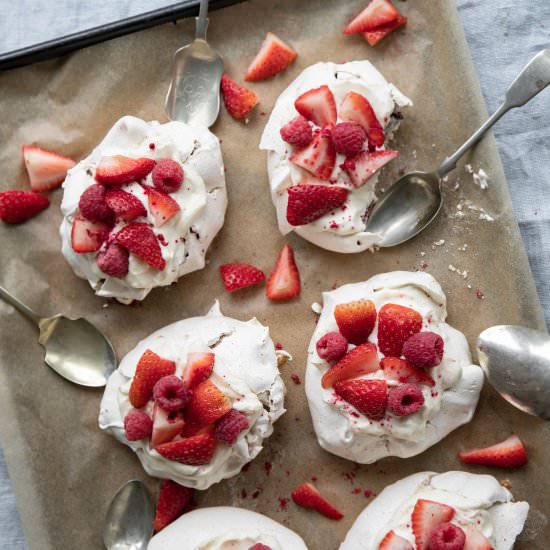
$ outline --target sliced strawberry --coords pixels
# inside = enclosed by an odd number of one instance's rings
[[[121,229],[115,236],[116,241],[149,265],[158,270],[163,270],[166,264],[161,251],[159,242],[155,234],[147,224],[132,222]]]
[[[378,28],[377,30],[364,32],[363,35],[370,45],[374,46],[386,36],[395,30],[407,24],[407,17],[400,15],[397,19],[385,25]]]
[[[73,250],[78,253],[87,253],[99,250],[103,242],[107,240],[110,231],[112,227],[111,225],[99,222],[93,222],[81,217],[76,217],[73,222],[71,234],[71,241]]]
[[[23,157],[25,166],[29,177],[32,190],[36,192],[44,192],[59,187],[64,180],[66,176],[67,171],[75,165],[75,161],[67,157],[62,156],[50,151],[35,146],[23,145]]]
[[[347,199],[349,191],[344,187],[320,185],[299,185],[291,186],[288,190],[288,196],[287,211],[286,215],[288,223],[293,226],[305,225],[317,220],[326,214],[342,206]]]
[[[381,542],[377,550],[414,550],[413,545],[403,538],[399,536],[393,531],[388,532],[387,534]]]
[[[288,301],[293,299],[299,295],[301,288],[299,271],[295,261],[293,249],[286,243],[282,249],[277,259],[274,269],[268,279],[266,287],[266,296],[273,301]]]
[[[375,147],[380,147],[384,144],[385,138],[384,129],[378,120],[374,111],[369,101],[362,95],[353,91],[349,91],[345,96],[340,107],[339,116],[344,121],[359,123],[366,131],[369,144]]]
[[[344,31],[345,34],[349,34],[360,33],[368,31],[374,31],[393,22],[400,17],[400,13],[396,9],[389,0],[372,0],[363,11],[360,12],[347,26]]]
[[[151,447],[155,448],[158,445],[173,440],[183,429],[185,422],[181,413],[177,412],[171,412],[167,411],[155,403],[153,413],[153,429],[150,442]]]
[[[410,308],[399,305],[388,303],[383,306],[379,311],[378,316],[378,343],[380,351],[386,356],[397,357],[401,356],[403,345],[408,338],[414,334],[420,332],[422,325],[422,316],[416,311]]]
[[[323,127],[329,125],[335,125],[337,120],[337,110],[335,100],[331,90],[328,86],[323,85],[318,88],[312,89],[302,94],[296,99],[294,104],[296,109],[302,116],[311,121],[319,127]]]
[[[156,447],[156,451],[166,459],[184,464],[197,466],[207,464],[211,461],[215,451],[216,441],[210,428],[208,431],[204,431],[190,437],[178,439],[170,442],[164,443]]]
[[[292,63],[297,56],[297,53],[292,48],[273,33],[268,32],[266,37],[258,53],[250,65],[245,76],[245,81],[254,81],[263,80],[271,77],[282,71]]]
[[[384,371],[385,380],[392,380],[401,383],[406,383],[423,385],[427,385],[433,387],[435,383],[432,377],[428,375],[425,369],[418,368],[416,367],[406,360],[394,357],[386,357],[381,360],[381,366]]]
[[[215,355],[211,352],[190,352],[187,356],[187,362],[184,370],[183,377],[186,386],[191,390],[209,378],[212,373],[215,360]]]
[[[153,527],[156,532],[161,530],[179,517],[185,512],[192,500],[194,492],[191,488],[185,487],[171,480],[163,480],[161,484],[160,491],[155,514]]]
[[[358,188],[365,184],[369,178],[373,176],[378,170],[395,158],[399,153],[394,150],[386,149],[378,151],[364,151],[353,157],[348,157],[341,166],[349,176],[354,186]]]
[[[341,334],[352,344],[358,345],[366,342],[374,327],[377,315],[375,306],[372,301],[363,299],[358,301],[337,305],[334,311],[334,316]]]
[[[200,426],[208,426],[226,414],[231,408],[231,402],[226,396],[215,384],[207,380],[197,386],[194,390],[191,398],[185,410],[185,419]]]
[[[477,464],[502,468],[517,468],[526,464],[528,460],[525,448],[518,436],[512,435],[505,440],[492,446],[459,453],[459,457],[464,463]]]
[[[360,412],[372,420],[381,420],[385,415],[387,403],[387,384],[385,380],[381,380],[375,379],[371,380],[359,379],[353,379],[336,383],[334,387],[336,394],[354,407]]]
[[[227,74],[223,74],[221,81],[221,89],[224,102],[227,110],[232,117],[239,120],[245,118],[247,115],[259,101],[258,96],[251,90],[238,84],[230,78]]]
[[[466,525],[462,527],[462,528],[466,536],[465,544],[463,550],[494,550],[493,546],[487,538],[473,525]]]
[[[132,194],[120,189],[108,189],[105,194],[105,201],[109,208],[114,211],[117,218],[129,222],[141,216],[146,216],[147,212],[144,206],[138,198]]]
[[[349,352],[339,361],[328,369],[322,377],[322,387],[326,389],[333,386],[338,382],[359,377],[374,372],[380,368],[376,345],[369,343],[365,343],[354,348]]]
[[[95,179],[100,183],[107,184],[122,184],[137,181],[148,175],[153,169],[155,165],[155,161],[149,158],[132,158],[120,155],[109,157],[102,157],[96,169]]]
[[[412,529],[415,537],[417,550],[427,550],[430,536],[435,529],[441,524],[450,521],[455,514],[455,510],[450,506],[429,500],[419,499],[416,503],[411,516]]]
[[[229,292],[233,292],[237,290],[261,283],[265,280],[265,274],[259,269],[252,265],[245,263],[233,263],[220,266],[220,272],[225,288]]]
[[[291,495],[294,502],[301,507],[312,509],[326,517],[333,520],[339,520],[343,518],[343,514],[328,502],[311,483],[304,483],[294,490]]]
[[[327,126],[315,134],[313,141],[307,147],[295,151],[290,157],[290,161],[308,171],[315,176],[322,180],[327,181],[330,179],[336,162],[336,153],[332,139],[330,127]]]
[[[143,408],[153,396],[153,388],[157,381],[166,376],[175,374],[176,365],[174,361],[165,359],[159,356],[151,350],[146,350],[139,360],[136,369],[129,391],[129,399],[131,404],[136,408]]]
[[[9,190],[0,192],[0,219],[7,224],[16,224],[21,223],[33,217],[49,206],[50,202],[48,198],[37,193],[18,190]]]
[[[154,220],[155,227],[160,227],[168,221],[181,210],[179,204],[169,195],[148,186],[146,191],[149,209]]]

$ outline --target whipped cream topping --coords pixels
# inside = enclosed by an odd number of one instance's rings
[[[305,387],[314,426],[319,443],[325,450],[358,463],[371,463],[387,456],[410,457],[422,452],[439,441],[459,426],[470,421],[474,413],[483,383],[483,375],[480,366],[473,365],[467,342],[463,334],[446,324],[446,298],[441,287],[432,276],[424,272],[401,272],[397,271],[375,276],[365,282],[345,285],[333,291],[323,293],[323,308],[309,346]],[[408,416],[398,417],[389,413],[381,420],[372,420],[359,413],[345,401],[336,398],[333,388],[322,389],[321,377],[329,369],[329,364],[318,356],[315,343],[327,332],[339,330],[333,314],[336,305],[369,298],[375,305],[377,312],[386,302],[413,308],[423,316],[423,329],[440,334],[444,342],[444,354],[441,364],[430,371],[436,386],[420,386],[425,402],[419,411]],[[383,369],[361,377],[369,379],[384,378]],[[368,340],[377,344],[377,323]],[[388,379],[388,386],[399,384]]]
[[[266,328],[255,319],[245,322],[223,316],[217,301],[206,316],[189,318],[167,326],[155,332],[143,340],[123,358],[118,369],[109,378],[100,407],[99,427],[109,432],[135,452],[147,473],[152,476],[171,479],[185,486],[203,490],[215,483],[238,474],[244,465],[256,457],[262,449],[263,440],[272,434],[274,422],[285,412],[284,405],[285,387],[278,370],[277,352]],[[150,446],[148,440],[128,441],[125,436],[123,419],[133,408],[129,400],[129,389],[140,357],[148,349],[176,363],[176,375],[181,375],[189,352],[212,351],[215,355],[214,371],[209,379],[233,401],[233,408],[246,415],[250,428],[241,433],[235,444],[230,447],[218,442],[215,453],[210,463],[199,466],[186,465],[166,459]]]
[[[426,499],[452,506],[456,512],[452,522],[461,527],[474,526],[489,540],[495,550],[511,550],[517,537],[522,531],[529,509],[528,502],[513,502],[513,495],[493,477],[488,475],[479,475],[456,471],[451,471],[441,474],[430,472],[418,473],[405,478],[385,488],[366,508],[358,517],[341,545],[339,550],[377,550],[381,541],[389,531],[393,530],[414,545],[414,537],[410,520],[413,509],[418,499]]]
[[[205,264],[205,255],[212,241],[223,225],[227,202],[223,161],[218,139],[207,128],[193,128],[180,122],[159,123],[155,121],[147,122],[133,116],[125,116],[116,122],[100,144],[93,150],[91,154],[69,170],[63,186],[64,192],[61,208],[64,218],[60,228],[63,254],[78,276],[87,280],[98,296],[115,298],[123,303],[144,299],[153,287],[169,285],[183,275],[203,268]],[[98,268],[96,261],[98,252],[79,254],[73,250],[71,242],[71,231],[81,195],[90,185],[95,184],[95,170],[103,156],[123,155],[134,158],[145,157],[156,159],[169,158],[181,163],[185,173],[185,179],[180,189],[170,195],[178,204],[182,210],[160,227],[152,227],[153,232],[160,237],[160,248],[167,265],[162,271],[156,270],[131,253],[128,274],[123,278],[109,277]],[[147,220],[141,218],[137,221],[153,221],[145,192],[138,183],[129,183],[120,187],[137,197],[147,210]],[[151,173],[144,181],[151,185]],[[118,231],[123,224],[113,230]]]
[[[146,550],[248,550],[255,544],[259,543],[267,545],[273,550],[307,550],[305,543],[296,533],[267,517],[258,513],[235,507],[212,507],[195,510],[182,516],[153,537]]]
[[[283,235],[294,231],[307,240],[325,249],[345,253],[356,253],[370,248],[380,241],[381,235],[365,232],[365,215],[368,208],[375,200],[375,186],[378,179],[378,173],[374,175],[361,188],[355,188],[346,173],[339,167],[346,157],[338,153],[331,181],[350,190],[345,205],[307,225],[293,227],[287,222],[286,213],[288,198],[286,190],[291,186],[300,183],[327,184],[290,162],[291,148],[280,136],[280,129],[298,115],[293,103],[301,94],[325,84],[333,93],[338,108],[348,91],[357,92],[367,98],[386,132],[386,140],[390,139],[393,131],[397,128],[398,119],[393,119],[392,114],[397,108],[412,105],[411,101],[394,86],[386,81],[382,74],[367,60],[337,64],[329,62],[315,64],[305,69],[278,98],[260,141],[260,149],[268,151],[267,165],[273,203],[276,207],[279,229]]]

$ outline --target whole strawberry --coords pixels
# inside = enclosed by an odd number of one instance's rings
[[[416,311],[410,308],[395,304],[387,303],[379,310],[378,317],[378,345],[381,352],[386,356],[399,357],[401,356],[404,343],[414,334],[420,332],[422,325],[422,316]]]
[[[49,199],[37,193],[17,190],[0,191],[0,219],[8,224],[16,224],[21,223],[33,217],[49,206]]]
[[[343,304],[338,304],[334,311],[334,316],[341,334],[352,344],[357,345],[365,343],[372,331],[375,325],[377,315],[375,306],[372,301],[366,299]]]

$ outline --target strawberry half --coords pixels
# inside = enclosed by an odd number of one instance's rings
[[[115,236],[116,241],[149,265],[155,269],[162,270],[166,267],[166,263],[162,255],[159,242],[155,234],[147,224],[132,222],[121,229]]]
[[[477,464],[502,468],[517,468],[526,464],[528,460],[524,445],[517,435],[512,435],[505,440],[492,446],[459,453],[459,457],[464,463]]]
[[[194,494],[194,490],[183,486],[171,480],[162,480],[154,519],[153,528],[157,533],[184,513],[191,502]]]
[[[364,151],[353,157],[349,157],[340,165],[349,176],[354,186],[358,188],[365,184],[369,178],[398,155],[398,151],[388,149],[377,151]]]
[[[494,548],[490,542],[475,526],[471,525],[466,525],[462,527],[462,528],[466,536],[465,544],[463,550],[494,550]]]
[[[364,32],[363,35],[367,41],[371,46],[374,46],[386,36],[395,30],[407,24],[407,17],[400,15],[398,18],[391,22],[386,25],[379,27],[377,30]]]
[[[187,358],[187,362],[184,370],[183,377],[186,386],[191,390],[209,378],[212,373],[215,360],[215,355],[211,352],[189,352]]]
[[[232,117],[238,120],[245,118],[248,113],[252,110],[259,101],[258,96],[251,90],[238,84],[230,78],[227,74],[223,74],[221,81],[221,89],[224,102],[227,110]]]
[[[131,404],[136,408],[143,408],[153,396],[153,388],[157,381],[166,376],[175,374],[176,365],[174,361],[169,360],[162,358],[148,348],[139,359],[129,392],[129,399]]]
[[[185,409],[185,420],[200,426],[208,426],[226,414],[231,408],[230,400],[226,396],[215,384],[207,380],[197,386],[194,390],[191,398]]]
[[[95,179],[100,183],[107,184],[122,184],[137,181],[145,177],[151,172],[155,165],[155,161],[149,158],[132,158],[120,155],[109,157],[102,157],[96,169]]]
[[[233,263],[220,266],[220,272],[225,288],[229,292],[233,292],[240,289],[261,283],[265,280],[265,274],[259,269],[252,265],[245,263]]]
[[[166,459],[184,464],[197,466],[207,464],[210,462],[214,454],[216,442],[211,430],[209,430],[189,437],[180,439],[162,444],[156,447],[156,451]]]
[[[301,287],[299,271],[295,261],[293,249],[286,243],[282,249],[277,259],[275,267],[268,279],[266,287],[266,296],[273,301],[288,301],[293,299],[300,294]]]
[[[365,343],[372,331],[376,322],[377,315],[375,306],[373,302],[369,300],[361,300],[343,304],[338,304],[334,311],[334,316],[341,334],[352,344],[357,345]]]
[[[419,499],[416,503],[411,516],[412,529],[415,537],[417,550],[427,550],[430,536],[435,529],[441,524],[450,521],[455,514],[455,510],[450,506],[429,500]]]
[[[114,211],[117,218],[127,222],[132,221],[138,217],[142,216],[146,216],[147,212],[140,200],[132,194],[120,189],[108,189],[105,195],[105,201],[109,208]]]
[[[169,195],[151,187],[147,187],[146,191],[149,209],[153,218],[155,227],[161,227],[181,210],[179,204]]]
[[[399,536],[393,531],[388,532],[378,547],[378,550],[414,550],[414,546],[405,539]]]
[[[422,316],[416,311],[410,308],[403,306],[389,303],[384,305],[379,311],[378,316],[378,343],[380,351],[386,356],[397,357],[401,356],[403,345],[408,338],[414,334],[420,332],[422,325]]]
[[[78,253],[86,253],[98,251],[103,242],[107,240],[110,231],[112,227],[111,225],[99,222],[93,222],[81,217],[76,217],[73,222],[71,233],[71,241],[73,250]]]
[[[263,80],[272,77],[286,68],[295,60],[297,54],[292,48],[273,33],[268,32],[266,37],[258,53],[250,65],[245,76],[245,81],[254,81]]]
[[[347,26],[344,31],[345,34],[352,34],[378,30],[379,28],[387,25],[399,18],[400,14],[389,0],[372,0],[363,11],[360,12]]]
[[[369,144],[375,147],[380,147],[384,144],[385,138],[384,129],[378,120],[374,111],[369,101],[362,95],[356,92],[350,91],[345,96],[340,107],[339,116],[344,121],[355,122],[361,125],[367,134]]]
[[[44,192],[59,187],[64,180],[66,176],[67,171],[75,165],[75,161],[67,157],[62,156],[55,153],[35,146],[23,145],[23,156],[24,162],[30,181],[31,189],[36,192]]]
[[[336,161],[336,150],[335,150],[330,127],[326,126],[315,134],[313,140],[307,147],[295,151],[290,157],[290,161],[306,170],[321,180],[328,181],[331,177]]]
[[[286,215],[288,223],[293,226],[298,226],[310,223],[320,218],[326,214],[342,206],[347,199],[349,191],[344,187],[320,185],[299,185],[291,186],[288,190],[288,196],[287,211]]]
[[[326,517],[333,520],[339,520],[343,518],[343,514],[328,502],[311,483],[304,483],[292,492],[291,497],[296,504],[302,507],[312,509]]]
[[[371,379],[373,380],[358,379],[354,379],[336,383],[334,387],[336,394],[354,407],[360,412],[372,420],[381,420],[385,415],[387,403],[387,384],[385,380]]]
[[[335,125],[337,120],[337,110],[335,100],[330,88],[326,85],[323,85],[318,88],[312,89],[302,94],[296,99],[294,104],[297,111],[303,116],[318,126],[323,127],[327,125]]]
[[[394,357],[386,357],[381,360],[381,364],[386,380],[392,380],[401,383],[409,383],[413,384],[426,385],[432,387],[436,385],[432,377],[427,374],[425,369],[421,369],[416,367],[406,360]]]
[[[185,422],[182,415],[178,412],[171,412],[167,411],[155,403],[153,411],[153,428],[150,443],[151,447],[155,448],[158,445],[173,440],[183,429]]]
[[[369,343],[365,343],[354,348],[350,351],[339,361],[328,369],[323,376],[321,382],[324,389],[334,386],[336,383],[353,378],[356,378],[375,371],[379,369],[379,360],[376,345]]]
[[[9,190],[0,192],[0,219],[7,224],[16,224],[21,223],[33,217],[49,206],[50,202],[48,198],[37,193],[18,190]]]

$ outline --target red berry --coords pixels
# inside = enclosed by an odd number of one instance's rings
[[[371,300],[363,299],[348,303],[339,304],[335,307],[334,316],[341,334],[351,343],[355,345],[366,343],[375,325],[377,316],[375,305]]]
[[[381,420],[385,415],[387,403],[387,384],[385,380],[373,379],[353,379],[336,383],[334,387],[336,394],[354,407],[360,412],[372,420]]]
[[[232,409],[217,421],[214,433],[214,436],[219,440],[230,446],[235,443],[240,433],[249,427],[249,422],[244,414],[234,409]]]
[[[436,366],[440,364],[443,356],[444,348],[444,343],[442,337],[433,332],[425,331],[413,335],[404,343],[402,352],[404,356],[409,362],[418,367],[424,368],[428,368]]]
[[[347,199],[349,192],[347,188],[337,186],[319,185],[309,185],[300,184],[289,187],[288,191],[288,200],[286,216],[289,224],[293,226],[305,225],[317,220],[326,214],[342,206]]]
[[[156,532],[161,530],[180,516],[185,512],[191,501],[193,496],[194,490],[190,488],[182,486],[171,480],[163,480],[161,485],[153,527]]]
[[[153,389],[157,381],[163,377],[174,374],[176,367],[175,362],[165,359],[148,349],[143,354],[138,362],[129,392],[129,399],[132,405],[137,408],[141,408],[147,405],[153,394]]]
[[[162,271],[166,266],[166,262],[163,257],[159,242],[156,235],[147,224],[143,223],[132,222],[121,229],[115,236],[116,241],[128,250],[155,269]]]
[[[126,437],[128,441],[136,441],[150,437],[151,433],[152,433],[153,423],[150,417],[144,411],[133,410],[124,417],[124,426]]]
[[[117,188],[106,191],[105,200],[110,209],[114,212],[117,218],[129,222],[141,216],[146,216],[147,212],[141,201],[136,196],[132,194]]]
[[[431,534],[428,543],[428,550],[463,550],[465,546],[466,538],[464,531],[459,527],[449,522],[446,522],[439,525]]]
[[[14,224],[21,223],[35,216],[49,205],[49,200],[44,196],[37,193],[17,190],[0,191],[0,219],[8,224]]]
[[[387,303],[378,311],[378,343],[380,351],[386,356],[401,357],[403,345],[413,334],[420,332],[422,325],[422,316],[416,311],[410,308],[395,304]]]
[[[233,263],[220,266],[220,272],[225,288],[229,292],[233,292],[237,290],[261,283],[265,280],[265,274],[259,269],[252,265],[245,263]]]
[[[329,362],[338,361],[346,354],[348,343],[346,339],[338,332],[329,332],[319,339],[316,344],[316,349],[320,358]]]
[[[256,106],[259,101],[258,96],[251,90],[234,82],[227,74],[223,74],[221,81],[221,89],[224,102],[227,110],[232,117],[238,120],[245,118],[250,111]]]
[[[184,173],[183,169],[179,163],[171,159],[160,159],[152,170],[152,180],[155,187],[160,191],[167,193],[173,193],[179,190],[184,180]]]
[[[268,546],[261,543],[257,543],[248,549],[251,550],[272,550],[271,547]]]
[[[82,194],[79,200],[79,208],[82,216],[92,222],[108,222],[114,219],[114,215],[113,211],[106,202],[106,188],[100,184],[92,184]]]
[[[111,277],[119,278],[123,278],[128,274],[129,266],[129,252],[122,246],[116,243],[110,243],[105,250],[100,251],[97,257],[97,265],[102,272]]]
[[[344,122],[336,125],[332,132],[332,138],[336,151],[347,156],[352,156],[358,154],[362,149],[367,137],[366,132],[360,124],[355,122]]]
[[[424,403],[424,397],[422,392],[419,387],[413,384],[403,384],[390,390],[388,397],[388,410],[396,416],[408,416],[418,411]]]
[[[178,376],[170,375],[162,378],[157,381],[153,389],[153,397],[156,403],[164,409],[168,411],[176,411],[185,407],[190,398],[190,393],[187,389],[184,382]]]
[[[310,144],[313,139],[313,131],[311,126],[305,117],[302,116],[298,116],[281,128],[280,133],[283,140],[288,143],[298,148],[303,148]]]

